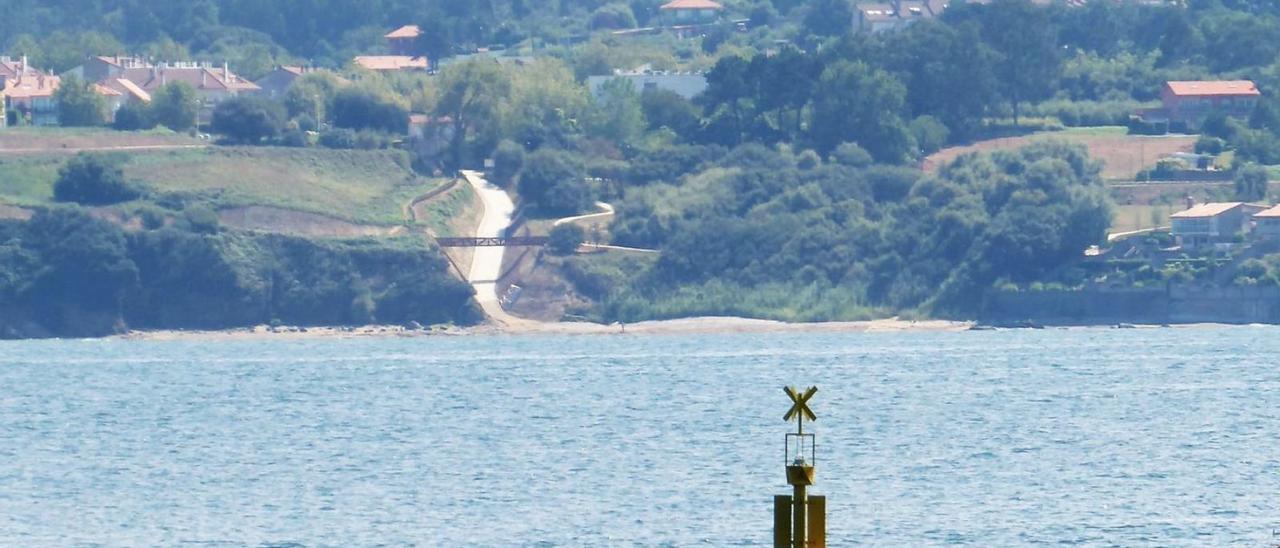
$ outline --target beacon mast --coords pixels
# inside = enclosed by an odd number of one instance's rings
[[[809,496],[806,489],[815,482],[815,436],[803,432],[803,420],[816,421],[816,416],[808,406],[808,402],[818,390],[815,385],[801,393],[793,387],[784,387],[784,391],[792,401],[792,406],[784,417],[785,421],[797,420],[797,433],[786,433],[784,459],[788,484],[793,486],[793,495],[777,495],[774,499],[774,548],[824,548],[826,544],[825,509],[825,496]]]

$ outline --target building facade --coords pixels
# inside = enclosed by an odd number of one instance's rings
[[[1171,215],[1172,235],[1176,237],[1180,245],[1187,247],[1196,247],[1218,243],[1227,243],[1250,232],[1252,217],[1265,210],[1264,206],[1239,202],[1221,202],[1195,205],[1188,209]]]
[[[1147,123],[1163,123],[1193,131],[1198,129],[1207,117],[1218,112],[1237,118],[1249,118],[1261,97],[1261,92],[1251,80],[1233,81],[1171,81],[1166,83],[1161,92],[1162,105],[1158,108],[1140,111],[1139,116]]]
[[[716,22],[723,10],[723,6],[711,0],[673,0],[659,7],[664,23],[668,26],[696,25]]]

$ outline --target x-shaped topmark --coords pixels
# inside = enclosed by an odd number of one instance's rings
[[[816,416],[808,406],[808,402],[818,390],[816,386],[809,387],[803,394],[799,393],[797,389],[789,387],[784,387],[784,391],[793,402],[792,406],[784,416],[784,421],[790,421],[793,417],[797,419],[801,429],[803,420],[807,418],[810,421],[816,421]]]

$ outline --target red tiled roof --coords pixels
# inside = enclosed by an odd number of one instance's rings
[[[711,0],[673,0],[659,7],[663,10],[698,9],[723,9],[722,5]]]
[[[108,81],[110,86],[117,86],[123,91],[128,93],[135,98],[145,103],[151,102],[151,95],[129,79],[120,78]]]
[[[1238,81],[1170,81],[1166,84],[1175,96],[1257,96],[1261,95],[1254,82],[1246,80]]]
[[[123,93],[119,91],[103,85],[94,83],[96,84],[91,84],[91,88],[100,95],[107,96],[123,96]]]
[[[418,25],[405,25],[383,36],[388,39],[416,38],[422,33]]]
[[[1259,218],[1280,218],[1280,205],[1277,205],[1256,214],[1252,217]]]
[[[131,81],[143,90],[155,90],[166,84],[179,81],[185,82],[198,90],[214,90],[255,91],[261,88],[255,84],[243,79],[229,71],[204,67],[157,67],[151,68],[139,67],[125,69],[122,74],[122,78]]]
[[[51,97],[56,91],[60,84],[60,77],[52,75],[42,75],[36,76],[28,75],[18,79],[6,80],[2,95],[6,97],[18,99],[22,98]]]
[[[1169,215],[1172,218],[1202,218],[1213,217],[1227,212],[1245,204],[1242,202],[1223,202],[1221,203],[1208,203],[1195,205],[1189,209]]]
[[[383,55],[379,56],[358,56],[354,58],[354,62],[358,65],[369,70],[380,71],[387,71],[407,69],[425,69],[428,65],[426,57],[419,56],[389,55]]]

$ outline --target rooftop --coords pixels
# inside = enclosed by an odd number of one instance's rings
[[[1257,96],[1261,94],[1254,82],[1246,80],[1238,80],[1236,81],[1170,81],[1166,84],[1175,96]]]
[[[1186,210],[1172,214],[1170,218],[1178,219],[1193,218],[1202,218],[1213,217],[1227,212],[1240,206],[1244,205],[1244,202],[1221,202],[1217,203],[1212,203],[1198,204]]]
[[[428,65],[427,58],[420,56],[390,55],[381,55],[377,56],[358,56],[354,58],[354,62],[358,65],[369,70],[380,71],[387,71],[409,69],[426,69]]]
[[[13,99],[44,97],[52,97],[60,85],[60,77],[52,75],[41,75],[35,76],[28,75],[22,78],[6,80],[2,95]]]
[[[1253,217],[1258,218],[1280,218],[1280,205],[1277,205],[1253,215]]]
[[[673,0],[659,7],[663,10],[702,9],[709,9],[716,10],[724,8],[721,4],[711,0]]]
[[[388,33],[384,37],[388,39],[399,39],[416,38],[422,34],[419,26],[415,25],[405,25]]]

